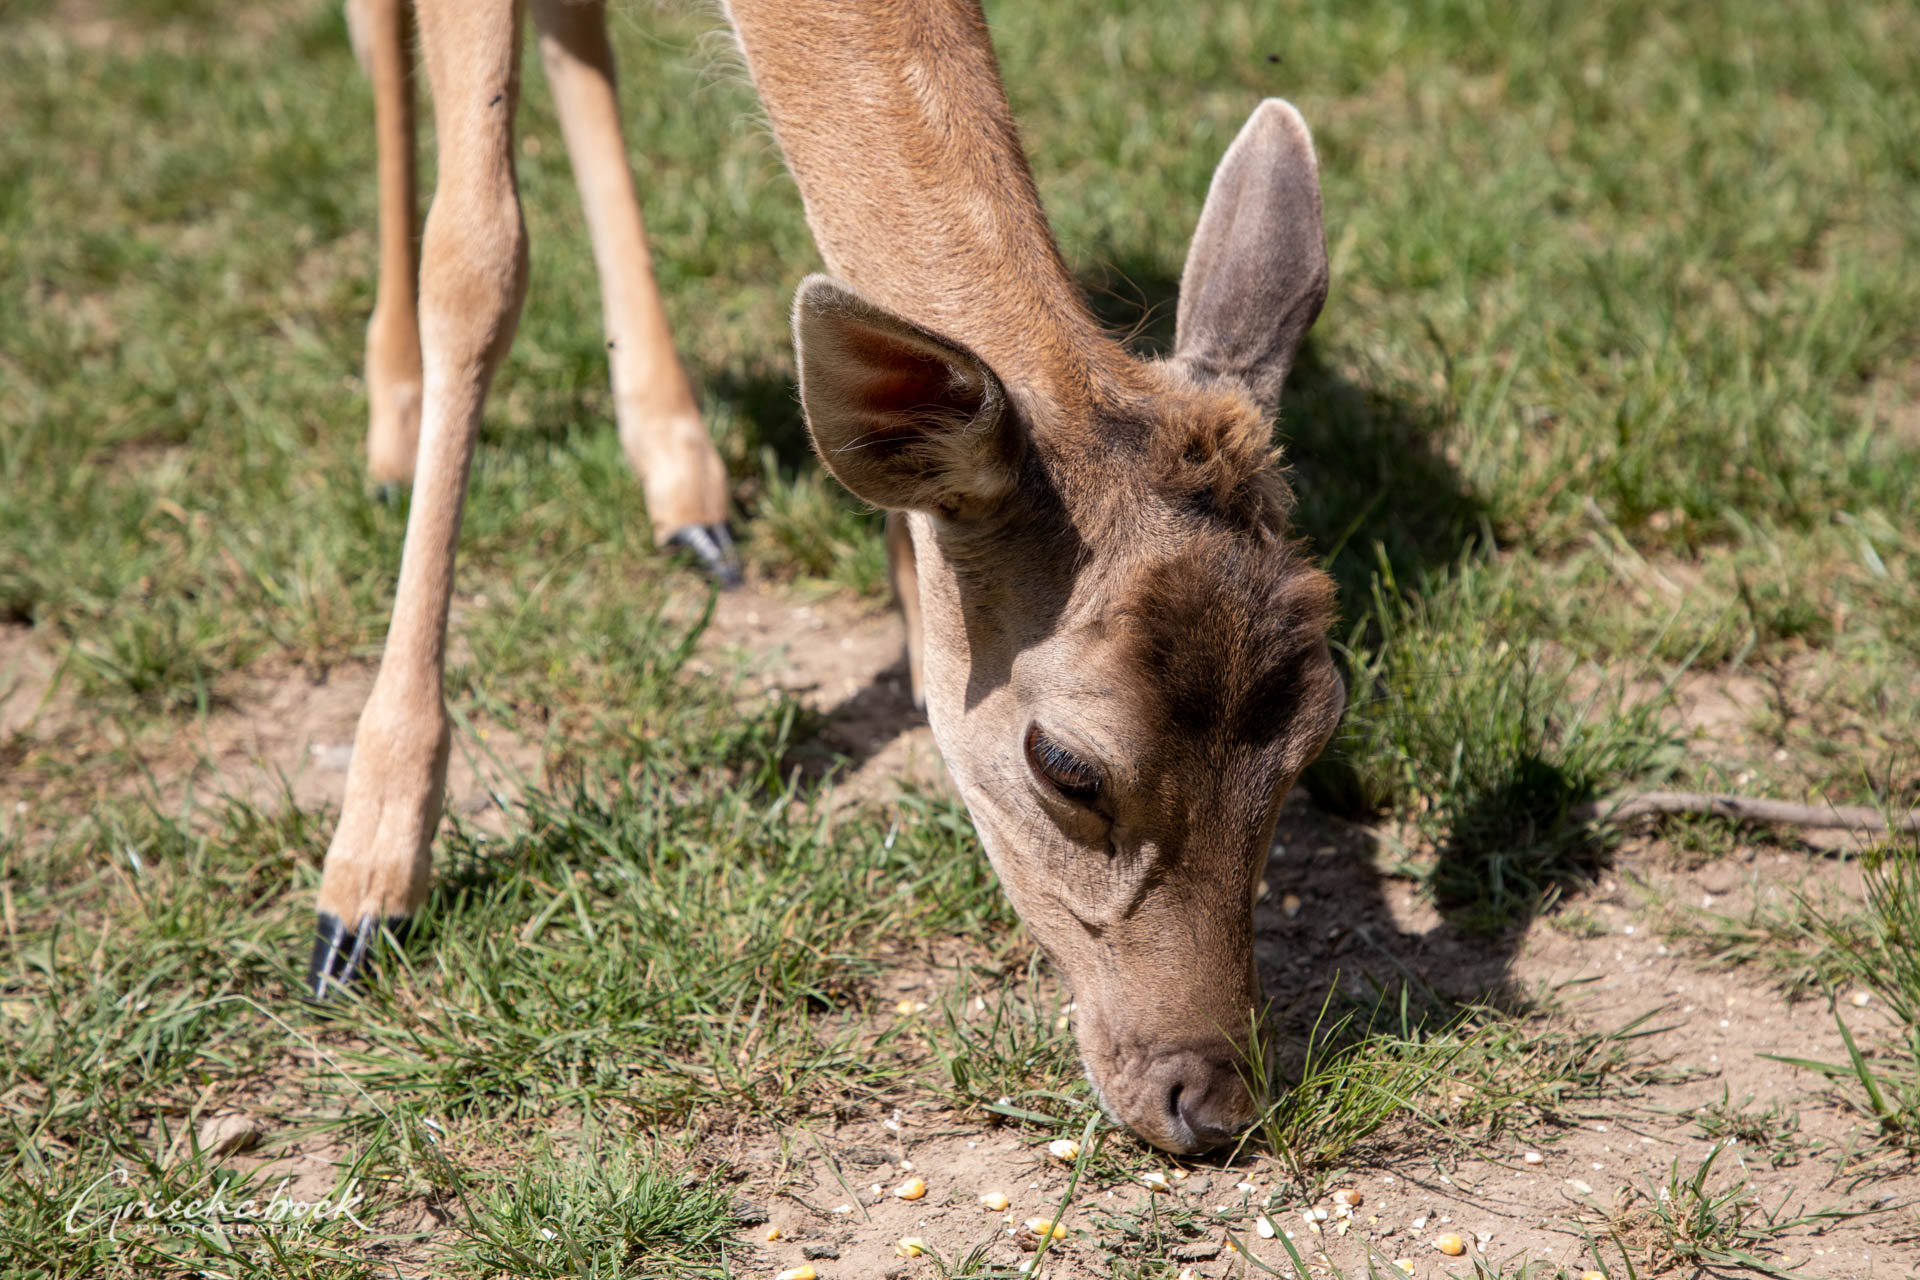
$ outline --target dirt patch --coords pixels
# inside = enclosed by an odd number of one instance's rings
[[[1842,1062],[1846,1049],[1824,1008],[1792,1003],[1745,971],[1707,971],[1659,939],[1663,904],[1744,892],[1778,893],[1807,866],[1803,858],[1758,849],[1687,872],[1661,870],[1666,856],[1651,847],[1581,904],[1598,923],[1587,937],[1545,921],[1495,943],[1458,934],[1402,880],[1382,878],[1354,854],[1355,831],[1294,806],[1269,868],[1270,895],[1259,912],[1261,966],[1271,995],[1323,991],[1331,976],[1407,973],[1436,987],[1551,993],[1573,1027],[1611,1031],[1648,1018],[1631,1051],[1647,1065],[1619,1095],[1563,1114],[1488,1152],[1450,1151],[1408,1129],[1327,1187],[1358,1190],[1364,1202],[1347,1217],[1328,1193],[1308,1202],[1289,1194],[1271,1161],[1178,1163],[1117,1138],[1128,1176],[1083,1182],[1061,1218],[1069,1232],[1044,1269],[1052,1277],[1107,1277],[1109,1248],[1158,1221],[1165,1235],[1134,1256],[1206,1277],[1294,1274],[1280,1239],[1261,1238],[1261,1216],[1308,1259],[1364,1276],[1368,1262],[1407,1260],[1414,1276],[1445,1276],[1469,1265],[1435,1248],[1450,1233],[1495,1267],[1522,1259],[1570,1268],[1621,1267],[1608,1229],[1643,1243],[1658,1238],[1648,1220],[1676,1169],[1686,1179],[1720,1146],[1708,1186],[1718,1193],[1746,1179],[1748,1214],[1769,1210],[1784,1219],[1831,1209],[1859,1217],[1813,1220],[1752,1249],[1771,1266],[1835,1280],[1904,1274],[1920,1263],[1920,1180],[1911,1165],[1873,1154],[1860,1118],[1839,1102],[1821,1077],[1760,1055]],[[822,1277],[934,1276],[929,1262],[898,1257],[899,1240],[917,1237],[949,1264],[973,1254],[1009,1268],[1033,1257],[1016,1233],[1028,1219],[1055,1217],[1070,1173],[1036,1138],[932,1108],[903,1110],[811,1133],[771,1136],[735,1154],[769,1219],[738,1234],[752,1272],[781,1270],[811,1258]],[[1770,1140],[1707,1133],[1694,1114],[1725,1105],[1775,1117]],[[902,1200],[893,1191],[914,1176],[928,1183],[924,1199]],[[1167,1191],[1149,1191],[1138,1176],[1154,1170],[1167,1176]],[[1878,1011],[1867,1007],[1852,1025],[1872,1036]],[[995,1191],[1009,1197],[1006,1211],[989,1210],[979,1197]],[[1816,873],[1846,881],[1852,872],[1829,864]]]

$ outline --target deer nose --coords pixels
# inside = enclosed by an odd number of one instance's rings
[[[1168,1149],[1183,1154],[1202,1152],[1224,1144],[1245,1131],[1255,1119],[1256,1102],[1246,1083],[1236,1056],[1222,1046],[1221,1051],[1183,1049],[1162,1054],[1151,1069],[1164,1105]]]

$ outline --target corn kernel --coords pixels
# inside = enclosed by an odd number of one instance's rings
[[[769,1241],[775,1241],[781,1238],[781,1230],[776,1226],[769,1226],[765,1235],[765,1239]]]
[[[1332,1199],[1336,1206],[1344,1206],[1350,1209],[1358,1207],[1364,1203],[1364,1197],[1357,1189],[1343,1188],[1333,1192]]]
[[[1077,1142],[1067,1139],[1058,1139],[1048,1143],[1048,1151],[1050,1155],[1065,1162],[1070,1162],[1076,1159],[1080,1153],[1080,1147]]]
[[[1255,1218],[1255,1229],[1258,1236],[1263,1239],[1273,1239],[1276,1234],[1275,1226],[1267,1216],[1261,1215]]]
[[[1037,1217],[1027,1219],[1024,1225],[1026,1231],[1037,1237],[1044,1238],[1050,1236],[1054,1239],[1062,1239],[1067,1235],[1065,1227],[1056,1221]]]
[[[1010,1203],[1009,1199],[1005,1194],[998,1191],[990,1191],[979,1196],[980,1203],[989,1209],[996,1212],[1005,1210]]]
[[[1153,1191],[1166,1191],[1170,1189],[1170,1185],[1165,1175],[1157,1171],[1150,1171],[1140,1175],[1140,1181]]]
[[[901,1016],[913,1016],[924,1012],[930,1007],[927,1001],[908,999],[903,999],[896,1004],[896,1013]]]
[[[927,1192],[927,1185],[924,1179],[917,1176],[907,1179],[894,1189],[893,1194],[896,1198],[907,1200],[917,1200],[924,1197]]]
[[[1462,1237],[1457,1234],[1450,1233],[1441,1236],[1434,1242],[1434,1247],[1441,1252],[1449,1256],[1459,1256],[1465,1253],[1467,1247]]]
[[[816,1280],[817,1274],[816,1269],[810,1264],[803,1264],[796,1267],[778,1273],[775,1280]]]
[[[926,1241],[919,1237],[904,1237],[898,1241],[895,1247],[896,1256],[903,1258],[913,1258],[925,1253],[927,1248]]]

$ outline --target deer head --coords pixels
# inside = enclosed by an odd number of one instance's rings
[[[1154,361],[1036,331],[1033,347],[1068,352],[1045,380],[1020,376],[820,275],[801,286],[795,316],[803,406],[822,461],[857,497],[908,515],[918,570],[927,712],[944,760],[1016,909],[1074,990],[1075,1028],[1089,1076],[1108,1112],[1154,1144],[1178,1153],[1208,1149],[1244,1129],[1259,1103],[1245,1076],[1246,1042],[1260,998],[1252,958],[1251,909],[1282,797],[1334,731],[1345,696],[1326,644],[1333,586],[1286,534],[1290,503],[1269,427],[1292,357],[1324,302],[1328,278],[1315,159],[1307,129],[1291,105],[1270,99],[1254,113],[1218,167],[1184,267],[1173,355]]]

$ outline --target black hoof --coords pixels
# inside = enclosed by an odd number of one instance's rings
[[[371,966],[370,948],[382,932],[382,925],[371,916],[364,917],[357,928],[350,929],[338,918],[326,911],[317,914],[316,937],[310,961],[307,991],[314,1000],[325,1000],[335,987],[350,988]],[[398,941],[403,937],[408,921],[403,917],[390,917],[385,923],[385,931]]]
[[[732,538],[726,524],[686,526],[669,536],[665,545],[685,549],[700,563],[701,567],[725,589],[733,589],[742,583],[742,574]]]

